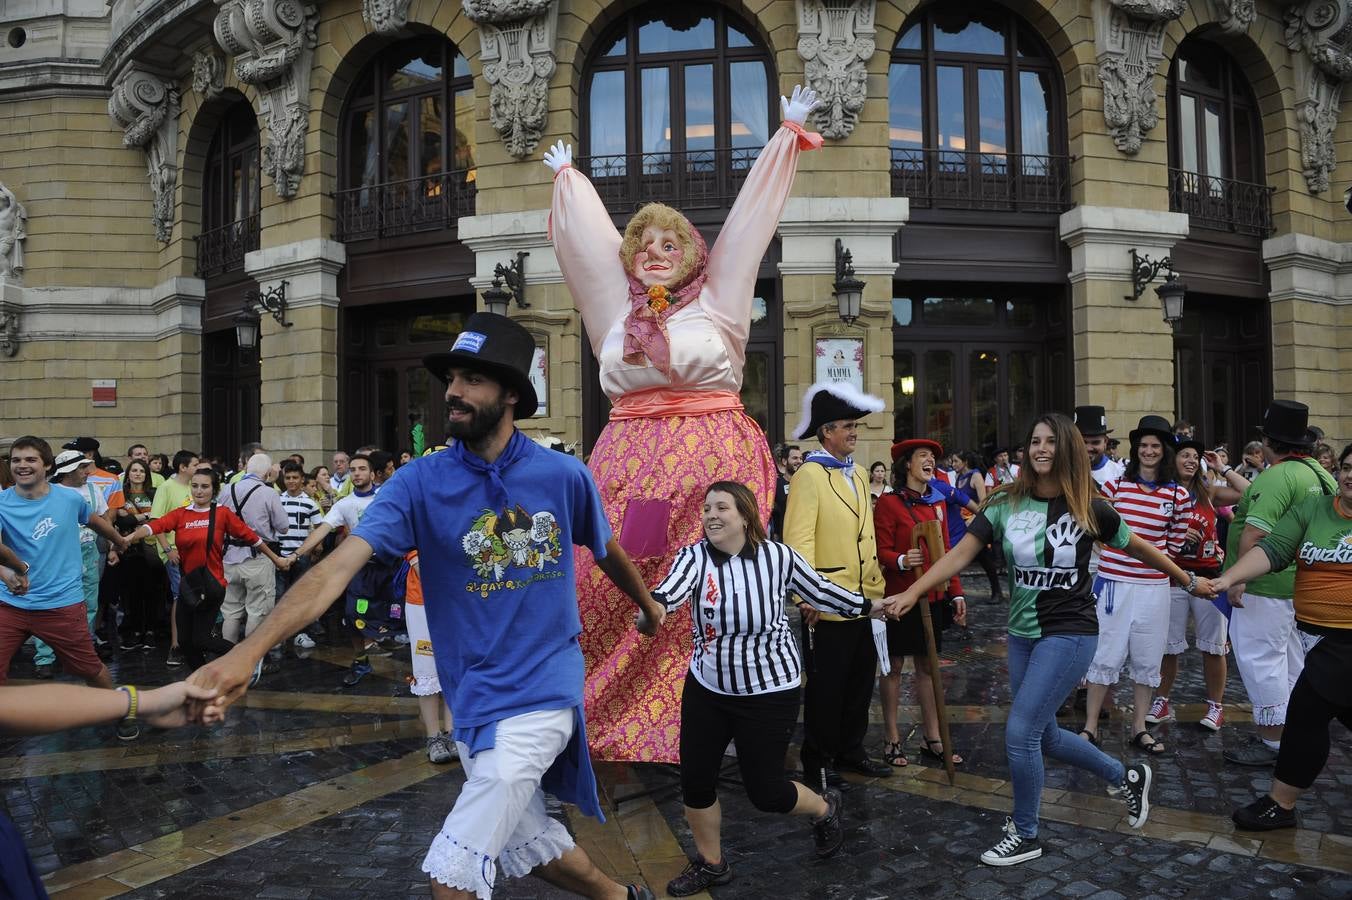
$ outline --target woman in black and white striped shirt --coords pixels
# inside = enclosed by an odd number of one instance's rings
[[[731,880],[731,869],[722,858],[720,836],[721,812],[715,788],[728,741],[735,741],[743,781],[753,804],[762,811],[812,816],[817,855],[830,856],[838,850],[842,841],[840,792],[829,789],[824,797],[785,776],[784,759],[799,711],[800,653],[785,614],[785,603],[792,590],[809,603],[848,617],[872,613],[870,601],[825,579],[789,546],[767,540],[753,493],[739,482],[716,482],[707,490],[703,513],[706,539],[679,551],[666,578],[651,593],[671,611],[688,601],[692,604],[694,652],[684,686],[680,743],[683,802],[698,854],[667,889],[672,896],[685,896]]]

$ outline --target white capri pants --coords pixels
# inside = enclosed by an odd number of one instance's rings
[[[406,628],[408,633],[413,675],[413,681],[410,685],[410,692],[416,696],[430,696],[441,692],[424,605],[419,604],[406,604],[404,610]]]
[[[1095,581],[1099,635],[1096,653],[1085,678],[1092,684],[1113,685],[1118,681],[1124,663],[1130,660],[1129,673],[1133,683],[1157,687],[1161,680],[1160,666],[1168,638],[1170,619],[1169,585],[1167,581],[1145,584],[1118,581],[1100,577]]]
[[[535,868],[558,858],[575,846],[565,827],[547,815],[540,779],[567,746],[575,727],[573,709],[535,711],[498,722],[494,747],[471,758],[468,745],[457,742],[467,781],[423,861],[422,870],[444,885],[473,893],[481,900],[490,900],[498,866],[508,877],[523,877]]]
[[[1224,657],[1227,651],[1228,622],[1224,615],[1211,600],[1192,596],[1180,587],[1173,584],[1170,588],[1170,618],[1166,654],[1171,655],[1180,655],[1188,650],[1187,635],[1187,622],[1190,614],[1195,623],[1195,647],[1205,653]]]
[[[1295,624],[1293,600],[1245,593],[1242,598],[1243,607],[1234,608],[1230,623],[1230,638],[1239,672],[1253,708],[1254,723],[1261,726],[1284,726],[1291,691],[1303,668],[1305,654]]]

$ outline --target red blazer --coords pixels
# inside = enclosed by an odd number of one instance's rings
[[[899,567],[899,558],[912,548],[912,531],[916,522],[935,521],[942,523],[941,531],[946,551],[951,549],[944,515],[944,500],[936,496],[937,502],[931,504],[909,489],[903,488],[897,492],[881,496],[873,510],[878,554],[888,595],[902,592],[916,582],[915,570],[902,571]],[[950,583],[948,592],[951,597],[963,594],[959,579],[955,574]],[[935,590],[929,596],[931,604],[943,598],[944,591]],[[926,552],[926,567],[932,562]]]

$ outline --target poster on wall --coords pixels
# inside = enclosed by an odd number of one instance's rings
[[[539,401],[539,406],[536,415],[542,417],[548,415],[547,355],[544,349],[537,346],[534,351],[529,376],[530,383],[535,390]]]
[[[815,382],[844,382],[852,385],[862,393],[864,389],[863,359],[864,355],[864,340],[859,338],[817,338],[815,346]]]

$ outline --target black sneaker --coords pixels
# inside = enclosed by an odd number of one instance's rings
[[[1275,765],[1278,755],[1278,751],[1271,748],[1260,738],[1255,735],[1250,735],[1248,742],[1237,748],[1228,748],[1223,751],[1223,758],[1228,762],[1239,765],[1258,767],[1267,767]]]
[[[1296,827],[1297,821],[1295,811],[1284,809],[1269,796],[1264,796],[1249,805],[1233,811],[1232,818],[1237,828],[1252,831],[1265,831]]]
[[[980,861],[985,864],[993,866],[1008,866],[1015,865],[1038,858],[1043,854],[1038,837],[1026,837],[1019,835],[1011,819],[1007,816],[1004,827],[1005,836],[990,849],[981,854]]]
[[[675,878],[667,884],[667,893],[674,897],[688,896],[706,890],[709,886],[727,884],[732,880],[732,872],[726,859],[718,866],[711,866],[698,857],[690,860],[686,868]]]
[[[177,668],[182,666],[184,662],[183,654],[178,647],[170,647],[167,654],[165,662],[166,667],[173,668]]]
[[[841,814],[843,803],[843,795],[838,790],[828,789],[823,796],[828,805],[828,811],[825,816],[812,821],[816,857],[827,858],[837,853],[843,842],[843,829],[841,823]]]
[[[140,638],[136,635],[127,635],[120,640],[120,650],[128,652],[140,650],[141,645]]]
[[[837,760],[837,768],[869,777],[882,778],[891,777],[893,773],[892,767],[886,763],[865,756],[855,760]]]
[[[1118,795],[1126,803],[1128,810],[1128,824],[1134,828],[1139,828],[1146,822],[1149,812],[1149,801],[1148,797],[1152,779],[1152,769],[1142,762],[1128,767]]]
[[[124,720],[118,722],[116,726],[116,733],[119,740],[126,741],[131,741],[137,739],[140,735],[140,727],[134,722],[129,722]]]

